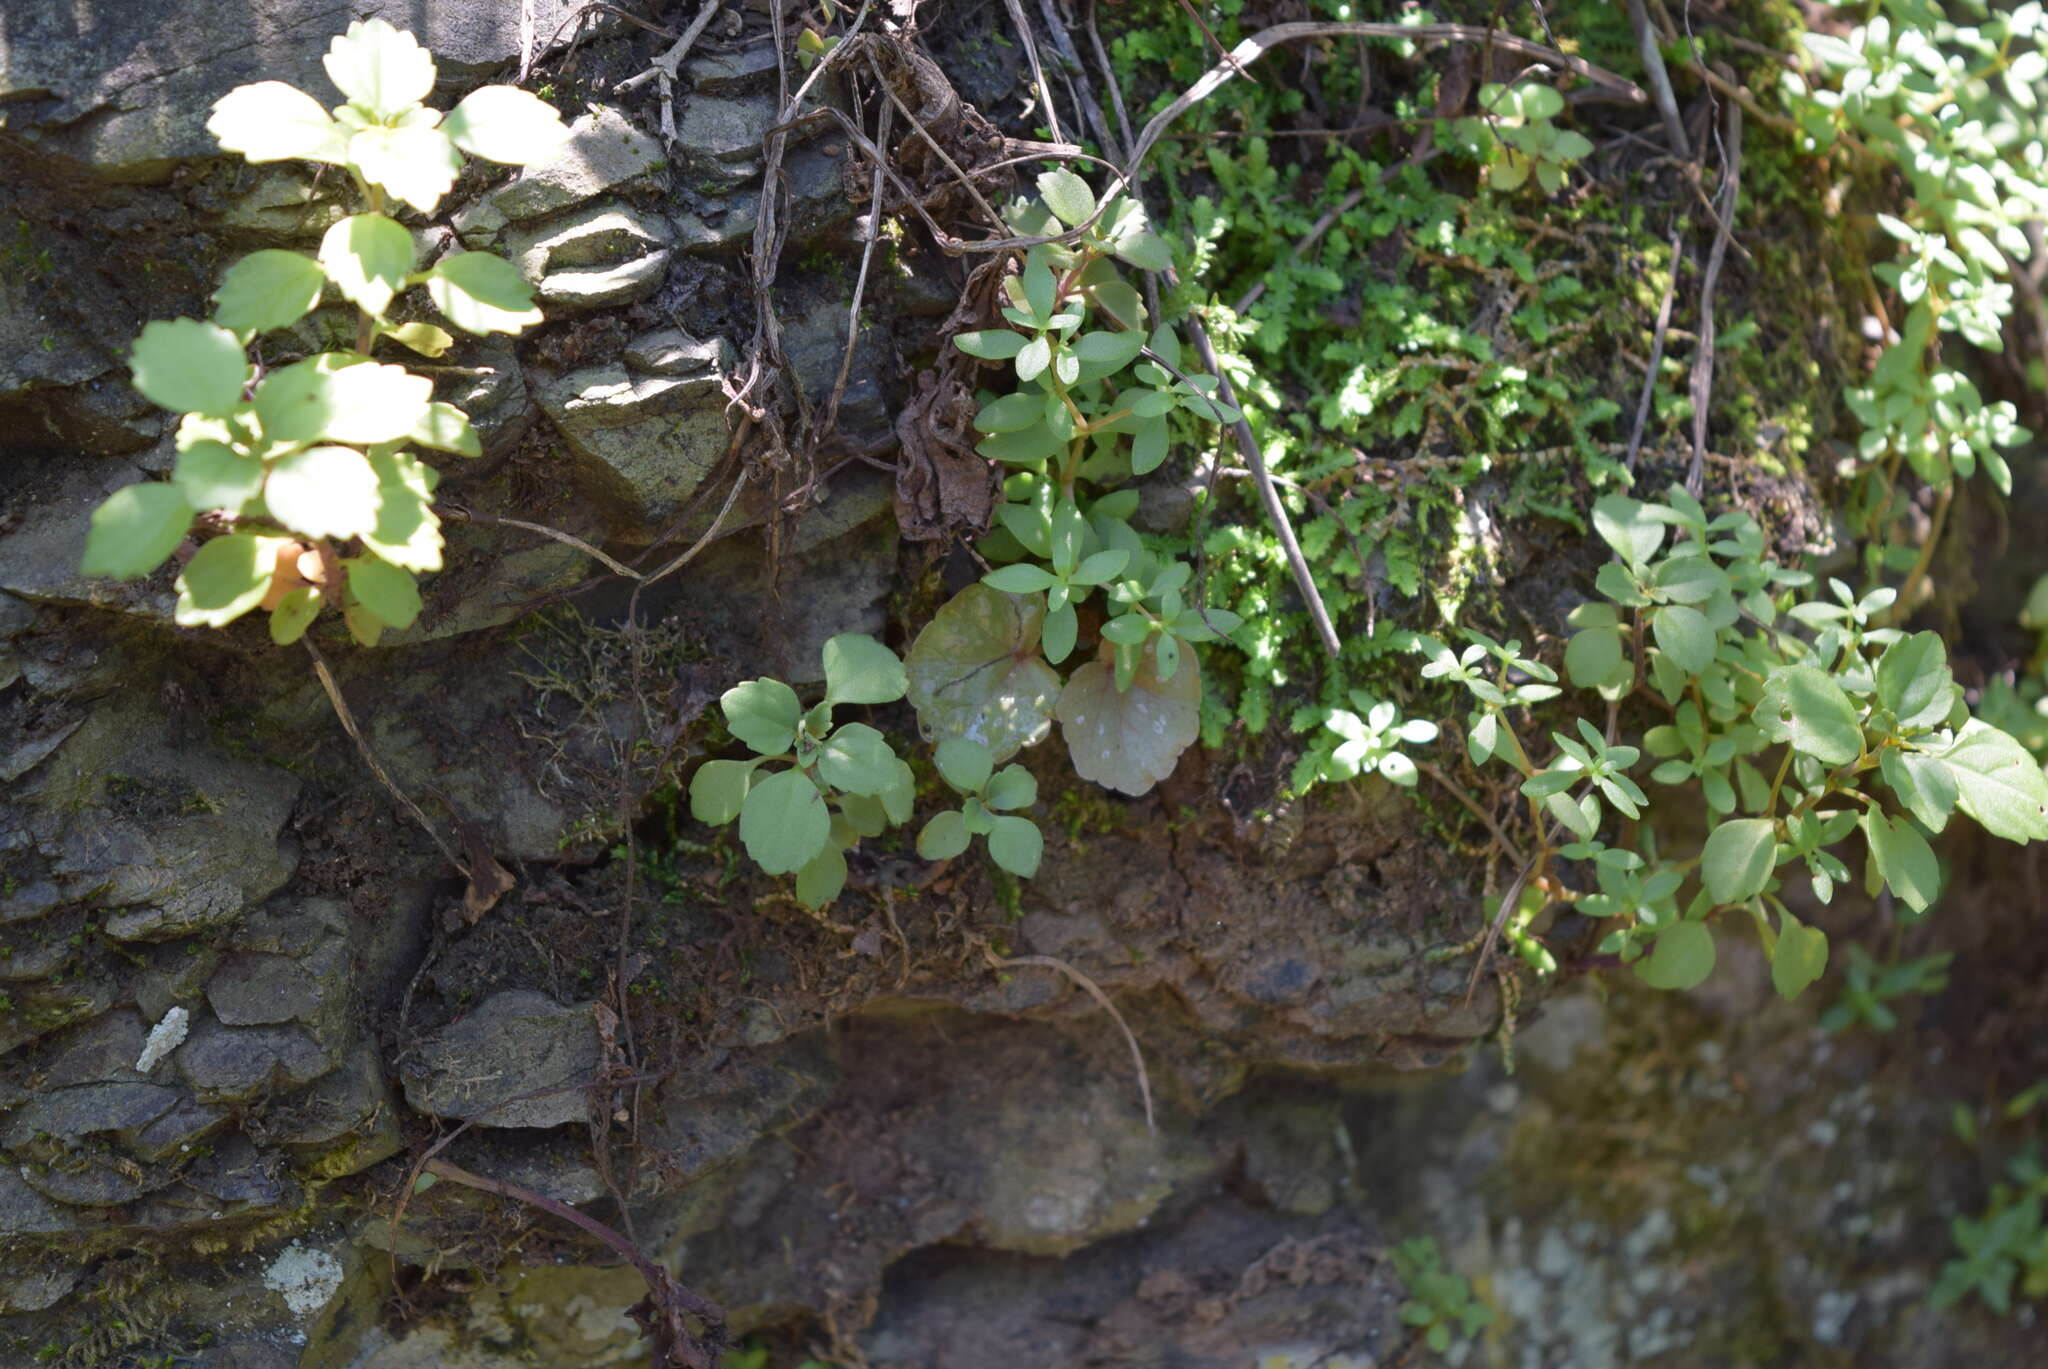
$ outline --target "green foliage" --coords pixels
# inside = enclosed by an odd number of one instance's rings
[[[1890,1002],[1910,996],[1929,996],[1945,989],[1953,953],[1939,952],[1889,965],[1879,965],[1862,946],[1851,946],[1840,998],[1820,1016],[1821,1029],[1834,1034],[1860,1024],[1879,1032],[1889,1032],[1899,1024]]]
[[[1191,566],[1156,551],[1130,525],[1138,494],[1112,487],[1157,469],[1168,453],[1175,413],[1213,422],[1234,422],[1237,412],[1213,397],[1219,380],[1183,370],[1178,340],[1168,326],[1148,326],[1145,305],[1114,262],[1163,270],[1172,257],[1134,200],[1099,204],[1083,178],[1063,168],[1038,177],[1040,200],[1012,206],[1010,223],[1022,235],[1052,235],[1084,229],[1070,246],[1043,242],[1028,251],[1020,273],[1005,280],[1007,328],[961,333],[953,341],[967,355],[1008,365],[1015,387],[986,398],[973,423],[985,436],[976,449],[1009,470],[995,531],[980,549],[997,567],[942,608],[919,634],[908,653],[909,695],[928,737],[972,741],[997,762],[1044,738],[1056,718],[1078,774],[1126,794],[1142,794],[1166,776],[1198,734],[1202,700],[1200,668],[1189,646],[1221,639],[1241,625],[1237,615],[1186,602]],[[1062,681],[1056,669],[1084,643],[1080,608],[1100,594],[1105,606],[1086,658]],[[931,839],[935,850],[964,848],[967,830],[945,822]],[[1010,859],[1025,860],[1021,829],[1017,838]]]
[[[2016,1285],[2019,1296],[2030,1299],[2048,1296],[2048,1224],[2043,1221],[2043,1203],[2048,1200],[2048,1168],[2043,1167],[2037,1147],[2031,1147],[2012,1160],[2009,1170],[2010,1183],[1993,1184],[1990,1205],[1979,1218],[1956,1216],[1951,1223],[1951,1235],[1960,1254],[1945,1264],[1928,1297],[1933,1306],[1945,1309],[1955,1305],[1974,1292],[1991,1311],[2009,1315]]]
[[[1532,176],[1544,192],[1553,194],[1562,188],[1569,165],[1592,153],[1592,144],[1582,134],[1557,128],[1552,121],[1564,108],[1563,98],[1555,88],[1527,80],[1512,87],[1498,84],[1483,85],[1477,96],[1480,118],[1455,121],[1450,133],[1485,165],[1488,187],[1504,192],[1521,188]]]
[[[1443,1268],[1439,1250],[1433,1238],[1418,1237],[1402,1242],[1388,1253],[1408,1296],[1399,1310],[1402,1322],[1421,1331],[1425,1345],[1439,1355],[1448,1352],[1456,1341],[1468,1339],[1492,1324],[1493,1312],[1474,1298],[1466,1278]]]
[[[1000,868],[1022,879],[1036,875],[1043,853],[1043,836],[1034,822],[1014,811],[1031,807],[1037,800],[1036,780],[1020,765],[1013,764],[995,771],[989,748],[968,738],[949,738],[938,745],[935,758],[942,779],[966,800],[960,809],[943,812],[931,819],[920,832],[917,842],[918,855],[928,860],[950,859],[962,853],[975,835],[985,838],[991,856]]]
[[[431,501],[437,474],[404,449],[411,445],[475,456],[481,445],[465,414],[432,398],[432,381],[370,356],[381,337],[433,357],[452,345],[452,336],[428,323],[393,321],[388,311],[403,292],[420,285],[455,326],[471,333],[515,332],[541,319],[528,288],[509,263],[484,253],[456,253],[418,272],[412,231],[385,211],[395,199],[429,215],[454,183],[465,153],[516,166],[544,157],[567,135],[554,111],[531,95],[506,86],[482,87],[445,115],[422,105],[434,85],[435,63],[412,37],[374,18],[353,23],[330,47],[325,68],[346,101],[329,113],[310,96],[276,80],[240,87],[216,102],[207,126],[224,148],[254,162],[302,159],[342,166],[363,196],[364,209],[329,228],[316,255],[268,248],[243,258],[223,274],[212,319],[150,322],[129,357],[135,385],[152,402],[183,413],[171,480],[117,490],[92,516],[83,562],[85,573],[131,578],[147,574],[182,544],[200,513],[226,532],[199,546],[179,576],[176,620],[183,626],[223,626],[259,606],[270,610],[273,640],[296,641],[329,603],[339,607],[355,640],[371,646],[388,629],[409,627],[422,609],[414,574],[441,568],[441,537]],[[330,288],[359,311],[356,346],[256,372],[247,353],[260,334],[296,327]]]

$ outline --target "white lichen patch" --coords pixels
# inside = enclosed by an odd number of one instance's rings
[[[333,1256],[323,1251],[304,1248],[294,1241],[282,1251],[265,1272],[264,1285],[280,1294],[291,1312],[303,1316],[316,1312],[330,1300],[343,1282],[343,1268]]]
[[[184,1008],[175,1006],[168,1009],[161,1020],[153,1028],[147,1038],[135,1066],[136,1072],[147,1074],[185,1040],[189,1029],[189,1012]]]

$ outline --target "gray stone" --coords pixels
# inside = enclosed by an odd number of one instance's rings
[[[230,1026],[257,1026],[296,1023],[310,1030],[317,1039],[337,1046],[344,1029],[350,983],[350,958],[346,907],[329,900],[307,900],[301,903],[251,916],[236,941],[242,952],[228,957],[207,984],[207,999],[220,1021]]]
[[[295,164],[264,164],[247,172],[252,182],[238,190],[221,214],[226,225],[262,239],[295,244],[322,233],[349,212],[336,197],[319,194],[313,174]]]
[[[773,45],[764,43],[732,52],[714,53],[692,57],[683,68],[690,78],[692,93],[698,96],[731,94],[771,84],[778,67],[778,57]]]
[[[651,296],[659,289],[665,279],[670,257],[669,250],[664,249],[618,266],[553,272],[543,280],[537,293],[542,303],[560,310],[586,310],[625,304]]]
[[[23,1163],[20,1176],[32,1189],[57,1202],[73,1206],[104,1207],[133,1202],[176,1181],[175,1173],[162,1169],[145,1169],[93,1147],[81,1147],[66,1153],[61,1164]]]
[[[645,541],[693,494],[724,453],[728,431],[717,376],[634,378],[618,364],[581,370],[539,381],[536,392],[540,405],[558,427],[576,459],[576,476],[622,541]]]
[[[536,411],[516,355],[508,348],[492,348],[476,358],[473,364],[488,370],[489,374],[464,380],[448,399],[470,417],[486,455],[501,451],[527,433]]]
[[[0,1272],[0,1313],[21,1313],[41,1311],[55,1305],[74,1288],[82,1273],[82,1268],[77,1266],[54,1266],[46,1268]]]
[[[638,130],[616,109],[601,106],[570,124],[570,137],[549,160],[524,168],[512,181],[487,195],[494,212],[516,222],[540,218],[589,200],[665,166],[666,158],[658,140]],[[470,231],[484,231],[485,220],[480,218]]]
[[[640,373],[659,376],[680,376],[704,373],[730,374],[736,364],[732,343],[722,337],[699,342],[678,329],[670,328],[645,333],[631,340],[623,357],[627,366]]]
[[[846,349],[849,302],[830,289],[813,295],[805,307],[784,316],[783,348],[812,405],[822,408],[833,391]],[[881,375],[890,362],[891,350],[886,334],[878,328],[863,327],[854,343],[846,384],[837,415],[833,439],[836,444],[854,450],[876,450],[894,442],[894,419],[883,390]]]
[[[629,302],[653,293],[664,280],[674,233],[666,220],[615,201],[600,201],[537,226],[506,233],[502,249],[546,303],[568,309],[593,308]]]
[[[79,571],[90,515],[106,496],[143,478],[143,471],[129,460],[117,458],[64,463],[42,480],[8,491],[15,507],[34,508],[37,516],[20,520],[8,531],[0,532],[0,590],[33,602],[51,602],[96,607],[167,621],[175,600],[168,576],[160,574],[127,583],[83,576]]]
[[[443,77],[496,70],[519,56],[523,15],[538,35],[553,35],[578,7],[574,0],[538,0],[509,7],[494,0],[457,0],[425,7],[407,0],[365,0],[341,10],[323,0],[273,0],[258,11],[201,0],[169,0],[151,5],[121,4],[86,10],[63,4],[12,5],[0,42],[0,102],[12,104],[9,131],[47,153],[73,158],[113,180],[161,180],[174,160],[221,155],[205,125],[212,104],[235,86],[270,79],[282,80],[308,92],[325,107],[336,98],[319,60],[349,19],[379,15],[416,36],[434,54]]]
[[[850,221],[855,207],[846,195],[842,159],[828,155],[820,144],[814,143],[789,150],[783,168],[790,195],[787,223],[789,242],[803,246]],[[728,191],[720,187],[716,194],[673,216],[678,246],[687,250],[716,251],[746,244],[751,240],[758,217],[758,188],[736,187]]]
[[[360,1172],[403,1149],[396,1105],[374,1049],[364,1044],[337,1070],[271,1114],[286,1134],[282,1144],[301,1169],[325,1180]]]
[[[10,991],[12,1010],[0,1015],[0,1055],[5,1055],[25,1043],[47,1033],[90,1019],[112,1007],[115,987],[96,976],[87,983],[80,983],[75,980],[61,984],[41,983]]]
[[[509,990],[493,995],[473,1012],[437,1032],[421,1049],[425,1077],[403,1079],[407,1101],[416,1109],[442,1118],[476,1119],[479,1125],[494,1127],[545,1127],[583,1121],[588,1111],[582,1086],[593,1080],[600,1056],[597,1030],[589,1003],[563,1007],[535,990]],[[506,1100],[541,1090],[559,1090],[512,1104]]]
[[[761,155],[763,138],[775,119],[776,105],[771,96],[737,97],[699,95],[683,103],[678,124],[678,142],[694,157],[705,157],[728,162],[751,160]]]
[[[133,1068],[147,1038],[147,1030],[137,1013],[125,1009],[105,1014],[70,1035],[43,1079],[45,1086],[60,1087],[89,1083],[138,1081],[141,1077]]]
[[[0,1165],[0,1237],[59,1233],[76,1229],[79,1221],[24,1182],[15,1165]]]
[[[142,1161],[160,1164],[186,1153],[219,1131],[229,1121],[229,1113],[182,1096],[171,1109],[144,1127],[122,1138],[125,1149]]]
[[[159,1085],[138,1082],[85,1084],[39,1092],[31,1103],[12,1116],[0,1138],[11,1147],[25,1146],[38,1136],[68,1139],[104,1132],[127,1135],[137,1133],[169,1112],[182,1098],[179,1090]]]
[[[174,1057],[180,1072],[203,1102],[227,1102],[251,1099],[262,1093],[305,1085],[327,1073],[335,1063],[310,1035],[294,1027],[229,1027],[208,1016],[202,1016]]]

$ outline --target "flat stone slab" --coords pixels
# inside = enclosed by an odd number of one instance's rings
[[[427,1074],[403,1080],[407,1102],[416,1109],[443,1118],[470,1120],[492,1127],[548,1127],[584,1121],[588,1112],[581,1085],[593,1079],[599,1062],[599,1040],[590,1004],[561,1005],[535,990],[509,990],[493,995],[469,1015],[448,1025],[429,1039],[420,1052]],[[517,1102],[506,1101],[528,1093],[560,1090]]]
[[[576,462],[576,477],[622,540],[645,540],[697,490],[724,452],[728,432],[723,395],[715,373],[684,377],[634,376],[618,365],[582,369],[542,381],[537,387],[538,402],[560,430]]]

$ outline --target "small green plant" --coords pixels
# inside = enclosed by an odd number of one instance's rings
[[[942,779],[965,799],[961,809],[944,811],[929,820],[917,838],[917,853],[926,860],[950,859],[964,852],[975,835],[984,837],[991,857],[1001,869],[1023,879],[1036,875],[1043,853],[1043,836],[1034,821],[1013,811],[1033,806],[1037,797],[1036,781],[1022,765],[1012,764],[994,771],[989,750],[984,744],[964,738],[948,738],[937,746],[935,759]]]
[[[1881,1033],[1893,1030],[1899,1022],[1889,1003],[1906,997],[1934,995],[1946,987],[1953,952],[1938,952],[1887,966],[1879,963],[1860,945],[1851,946],[1840,998],[1823,1013],[1819,1022],[1823,1030],[1834,1034],[1861,1024]]]
[[[1569,166],[1593,152],[1591,141],[1576,132],[1557,128],[1551,120],[1564,111],[1564,98],[1554,87],[1526,80],[1513,86],[1491,83],[1481,86],[1477,101],[1482,117],[1455,121],[1452,136],[1464,142],[1484,165],[1488,187],[1499,192],[1515,191],[1533,177],[1546,194],[1561,190]]]
[[[1237,629],[1239,616],[1186,603],[1190,566],[1152,551],[1128,521],[1139,505],[1135,489],[1102,490],[1157,470],[1167,457],[1174,413],[1232,422],[1237,412],[1213,398],[1217,378],[1186,373],[1172,329],[1150,326],[1140,294],[1116,271],[1116,260],[1154,271],[1171,265],[1170,251],[1132,199],[1100,205],[1083,179],[1064,168],[1038,177],[1040,200],[1012,206],[1011,225],[1021,234],[1050,237],[1095,221],[1071,246],[1043,242],[1028,251],[1020,273],[1005,280],[1007,327],[961,333],[954,344],[974,358],[1010,365],[1016,389],[987,399],[973,421],[986,436],[976,449],[1009,469],[995,531],[980,544],[984,557],[1002,564],[939,610],[908,652],[909,695],[928,737],[970,739],[988,750],[991,765],[1044,738],[1057,717],[1078,774],[1121,792],[1142,795],[1167,774],[1199,732],[1201,672],[1188,645],[1216,640]],[[1105,604],[1090,656],[1063,680],[1055,669],[1083,643],[1081,609],[1100,590]]]
[[[410,626],[422,607],[414,574],[440,569],[443,543],[431,502],[437,474],[405,449],[414,446],[475,456],[481,444],[466,414],[432,398],[433,381],[371,356],[385,337],[429,358],[446,352],[454,338],[436,325],[392,318],[398,298],[419,285],[444,317],[469,334],[516,333],[541,319],[526,284],[509,262],[484,252],[456,252],[419,271],[414,235],[389,212],[397,201],[429,215],[454,184],[465,154],[516,166],[544,157],[567,135],[554,109],[510,86],[483,86],[445,114],[423,105],[435,81],[435,63],[412,37],[375,18],[353,23],[330,47],[324,66],[346,101],[329,113],[312,97],[278,80],[238,87],[216,103],[207,126],[224,148],[256,163],[300,159],[343,168],[365,205],[327,230],[317,255],[266,248],[225,272],[211,318],[151,322],[134,345],[130,361],[136,387],[153,402],[181,413],[172,478],[117,490],[94,512],[82,562],[85,572],[131,579],[148,573],[180,547],[198,518],[211,531],[177,577],[177,623],[222,627],[255,608],[269,610],[271,638],[281,644],[299,639],[327,604],[339,605],[353,637],[372,646],[386,629]],[[258,334],[300,326],[330,288],[358,310],[352,346],[258,369],[247,355]]]
[[[1469,1339],[1491,1324],[1493,1311],[1474,1298],[1466,1278],[1444,1268],[1436,1242],[1430,1237],[1416,1237],[1398,1244],[1389,1255],[1408,1295],[1400,1309],[1402,1322],[1421,1331],[1425,1346],[1440,1355],[1449,1351],[1455,1341]]]
[[[1401,720],[1396,705],[1356,690],[1350,692],[1351,709],[1313,707],[1305,709],[1294,719],[1298,730],[1319,724],[1331,736],[1318,738],[1296,764],[1292,788],[1303,789],[1317,780],[1345,781],[1375,772],[1395,785],[1413,788],[1420,774],[1414,762],[1397,748],[1402,744],[1421,745],[1436,740],[1440,729],[1436,723],[1422,719]]]
[[[709,760],[699,767],[689,786],[691,816],[714,827],[738,820],[741,839],[750,857],[766,874],[796,874],[796,896],[806,907],[819,908],[835,900],[847,880],[846,850],[913,816],[915,776],[881,732],[864,722],[833,725],[832,710],[840,704],[886,704],[904,697],[906,682],[903,664],[888,648],[866,636],[847,634],[829,639],[822,651],[826,682],[823,700],[806,711],[793,688],[772,678],[744,681],[723,693],[721,707],[729,732],[757,754],[751,760]]]
[[[2043,1219],[2043,1202],[2048,1199],[2048,1168],[2043,1168],[2038,1149],[2031,1147],[2012,1160],[2008,1170],[2011,1182],[1994,1184],[1988,1208],[1980,1218],[1954,1217],[1950,1229],[1959,1254],[1944,1266],[1928,1297],[1935,1308],[1951,1308],[1973,1292],[1992,1310],[2002,1315],[2010,1313],[2015,1285],[2021,1297],[2032,1299],[2048,1296],[2048,1226]]]

